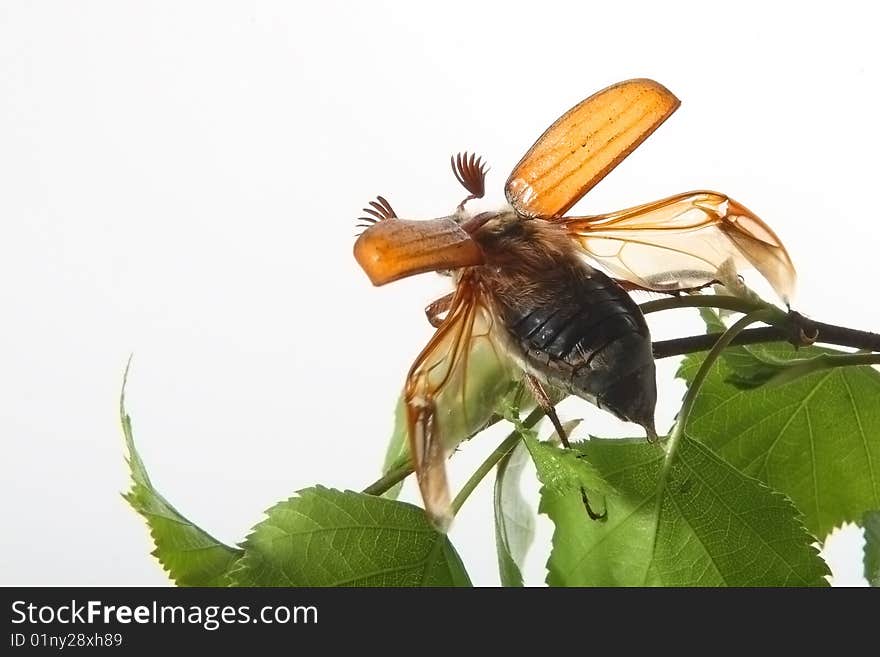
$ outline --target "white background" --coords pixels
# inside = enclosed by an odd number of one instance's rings
[[[425,218],[449,213],[463,195],[447,166],[450,153],[470,148],[491,162],[488,204],[499,205],[507,172],[548,124],[577,101],[610,83],[633,77],[654,77],[682,98],[682,108],[575,209],[604,212],[699,187],[725,191],[765,218],[784,240],[801,272],[796,307],[815,318],[880,330],[875,281],[880,227],[877,205],[880,62],[873,3],[738,3],[438,2],[425,3],[5,2],[0,6],[0,392],[1,584],[166,584],[143,524],[118,495],[128,486],[116,406],[124,363],[135,353],[128,397],[139,447],[157,486],[184,513],[226,542],[239,541],[272,503],[314,483],[360,489],[378,475],[398,391],[409,364],[431,333],[421,308],[445,290],[443,279],[425,275],[375,290],[351,258],[355,218],[375,194],[386,195],[402,217]],[[488,484],[482,485],[459,517],[451,534],[476,584],[497,584]],[[860,533],[850,530],[831,550],[838,583],[860,583]],[[563,409],[591,433],[624,435],[631,430],[576,399]],[[497,442],[497,432],[467,446],[450,464],[456,488]],[[667,427],[682,393],[671,362],[662,362],[659,428]],[[654,328],[656,338],[700,331],[695,312],[679,311]],[[527,581],[540,584],[547,549],[539,545],[528,560]],[[540,540],[549,537],[548,521],[540,519]]]

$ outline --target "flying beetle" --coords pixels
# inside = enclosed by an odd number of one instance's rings
[[[656,401],[655,368],[647,322],[627,291],[640,290],[672,294],[698,289],[716,281],[719,270],[755,268],[786,302],[793,292],[796,274],[787,250],[770,227],[745,207],[722,193],[696,190],[609,214],[565,217],[566,212],[669,117],[681,102],[661,84],[644,78],[614,84],[580,102],[551,125],[520,160],[505,183],[506,206],[494,212],[468,213],[467,202],[484,196],[486,168],[481,158],[465,153],[452,158],[453,173],[468,194],[451,215],[429,220],[402,220],[381,195],[366,208],[365,229],[354,245],[354,256],[373,284],[378,286],[415,274],[433,271],[451,275],[455,291],[428,305],[426,315],[436,331],[410,368],[404,388],[410,454],[428,517],[443,531],[452,518],[445,463],[455,445],[449,438],[452,412],[438,413],[437,399],[460,394],[469,383],[469,357],[476,348],[489,349],[516,368],[566,445],[567,439],[554,409],[548,388],[579,396],[623,419],[643,426],[649,440],[655,439],[654,413]]]

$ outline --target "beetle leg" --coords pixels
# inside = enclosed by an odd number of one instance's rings
[[[679,296],[682,294],[688,294],[695,293],[719,283],[717,280],[710,281],[703,285],[690,288],[657,289],[640,285],[629,280],[617,278],[613,278],[614,282],[616,283],[627,292],[636,291],[641,291],[662,294],[667,294],[671,296]]]
[[[551,421],[564,447],[570,449],[571,445],[556,412],[553,404],[538,380],[532,374],[526,374],[525,378],[526,382],[538,405]],[[586,489],[582,486],[580,487],[581,497],[586,513],[591,520],[599,520],[604,519],[607,515],[607,510],[601,513],[596,513],[590,504]]]
[[[588,516],[591,520],[604,520],[607,516],[607,508],[601,513],[597,513],[593,510],[591,506],[585,489],[581,486],[581,495],[583,504],[585,509]]]
[[[566,433],[557,415],[553,404],[538,380],[532,374],[525,374],[525,380],[536,402],[541,409],[550,420],[560,438],[560,440],[565,448],[571,447]]]
[[[426,316],[430,324],[435,328],[439,328],[443,320],[439,317],[450,309],[452,301],[454,297],[454,292],[446,295],[430,303],[425,309]]]

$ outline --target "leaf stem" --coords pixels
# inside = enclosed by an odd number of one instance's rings
[[[522,430],[531,428],[545,415],[540,408],[535,408],[521,424],[514,429],[482,463],[464,485],[452,502],[453,515],[457,513],[473,491],[502,458],[512,451],[521,438]]]
[[[362,493],[377,496],[381,496],[395,485],[403,480],[413,472],[412,463],[408,460],[389,470],[380,478],[362,490]]]
[[[823,354],[817,357],[821,361],[823,370],[835,367],[857,365],[875,365],[880,364],[880,353],[858,353],[856,354]]]
[[[704,360],[692,381],[685,395],[675,424],[670,434],[666,447],[666,462],[664,466],[664,472],[667,470],[676,453],[684,432],[685,427],[700,389],[715,362],[723,350],[728,347],[735,337],[751,324],[760,321],[769,321],[773,314],[773,310],[768,308],[762,308],[746,314],[729,327],[718,339]]]
[[[685,296],[677,296],[659,299],[640,304],[640,308],[643,314],[648,314],[665,310],[681,308],[708,307],[719,308],[744,313],[748,313],[756,310],[771,308],[776,311],[776,320],[782,320],[786,316],[784,312],[768,303],[763,301],[758,301],[731,295],[714,295],[694,294]]]
[[[880,353],[831,354],[821,353],[815,357],[791,360],[782,360],[776,363],[780,368],[780,372],[769,379],[765,385],[769,387],[782,385],[802,376],[839,367],[866,365],[880,365]]]
[[[479,482],[492,467],[506,454],[510,452],[520,434],[518,428],[507,437],[471,477],[462,490],[453,502],[453,509],[455,513]],[[373,483],[364,488],[361,492],[368,495],[380,496],[414,472],[411,462],[407,460],[391,468]],[[522,423],[522,428],[531,428],[544,415],[539,409],[535,409]],[[492,423],[503,418],[497,416]]]

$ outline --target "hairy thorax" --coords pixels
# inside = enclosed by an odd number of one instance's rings
[[[639,308],[627,293],[609,277],[586,262],[561,226],[550,221],[522,219],[511,213],[499,213],[472,235],[484,253],[484,264],[470,268],[468,272],[493,308],[493,315],[501,320],[495,332],[512,357],[527,371],[546,383],[589,400],[625,419],[653,427],[653,410],[656,396],[649,330]]]

